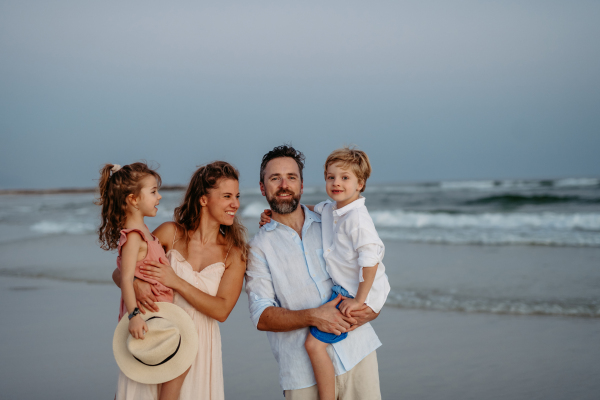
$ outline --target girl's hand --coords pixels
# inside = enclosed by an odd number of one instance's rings
[[[261,218],[259,222],[259,226],[261,227],[270,222],[271,222],[271,218],[269,217],[273,214],[272,213],[270,209],[265,209],[261,214]]]
[[[141,273],[146,277],[153,279],[157,281],[170,288],[174,289],[178,284],[180,279],[170,265],[167,260],[164,260],[161,256],[160,262],[150,261],[146,261],[140,268]]]
[[[350,317],[353,310],[354,311],[363,308],[363,304],[358,302],[356,299],[349,298],[345,298],[340,304],[339,309],[341,313],[348,317]]]
[[[146,323],[139,314],[138,314],[129,321],[129,331],[132,336],[136,339],[144,339],[144,335],[148,330]]]

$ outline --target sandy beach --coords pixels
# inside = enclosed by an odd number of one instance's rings
[[[374,325],[384,345],[378,353],[383,399],[596,399],[599,392],[600,356],[600,320],[587,318],[501,315],[409,310],[386,307]],[[112,399],[118,369],[112,357],[111,340],[116,318],[118,290],[109,284],[95,284],[2,276],[0,280],[0,300],[4,306],[1,313],[0,340],[0,385],[3,399]],[[226,397],[230,399],[282,399],[277,377],[277,367],[264,334],[255,330],[248,317],[246,297],[244,292],[227,322],[221,325]]]

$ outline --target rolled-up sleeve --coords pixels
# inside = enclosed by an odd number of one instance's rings
[[[250,318],[256,327],[263,312],[266,308],[273,306],[279,307],[276,297],[271,273],[264,254],[259,248],[251,248],[248,260],[246,274],[246,290],[249,302]]]
[[[358,254],[358,258],[357,262],[360,268],[359,277],[359,281],[363,282],[363,268],[368,267],[372,267],[379,263],[382,259],[384,254],[384,247],[383,243],[379,237],[372,222],[361,218],[357,218],[355,228],[351,231],[349,236],[352,241],[352,246]]]
[[[359,281],[362,282],[364,281],[363,274],[363,268],[368,267],[372,267],[376,265],[380,262],[383,257],[383,252],[384,248],[376,244],[371,243],[362,246],[357,249],[359,255],[358,260],[358,264],[360,268],[359,277]]]

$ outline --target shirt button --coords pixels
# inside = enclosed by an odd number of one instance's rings
[[[334,221],[334,224],[337,224],[337,221]]]

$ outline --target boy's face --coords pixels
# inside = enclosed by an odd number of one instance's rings
[[[336,163],[328,166],[326,176],[326,190],[329,196],[337,203],[336,205],[338,209],[343,207],[358,199],[360,195],[360,191],[364,186],[364,184],[360,182],[355,174],[350,169],[342,168],[342,163]]]

